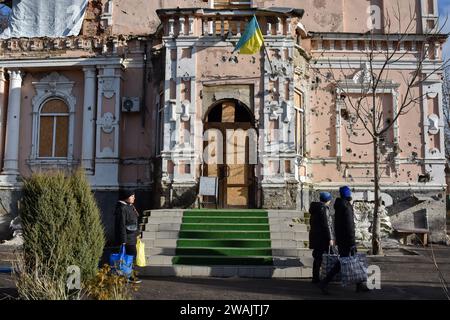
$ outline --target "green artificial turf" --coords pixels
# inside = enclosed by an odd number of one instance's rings
[[[176,254],[179,255],[208,256],[233,256],[237,257],[244,256],[272,256],[272,248],[232,248],[220,247],[216,248],[212,247],[204,248],[194,248],[176,248]]]
[[[188,210],[184,213],[177,243],[176,256],[172,259],[173,264],[184,265],[257,265],[273,265],[268,212],[263,210],[223,210],[201,209],[199,210]]]
[[[209,224],[213,223],[220,224],[236,224],[240,223],[245,224],[259,224],[257,223],[268,224],[269,223],[268,218],[260,217],[227,217],[223,216],[221,217],[213,216],[211,217],[204,216],[200,217],[183,217],[182,220],[183,223],[204,223]]]
[[[271,256],[265,257],[226,257],[218,256],[220,257],[212,256],[207,257],[199,256],[175,256],[172,260],[172,264],[187,265],[199,265],[203,266],[216,265],[273,265],[273,260]]]
[[[195,223],[191,224],[187,223],[183,223],[180,230],[183,231],[210,231],[214,230],[217,231],[227,230],[244,231],[270,231],[270,228],[268,224],[238,224],[240,223],[234,224],[217,224]]]
[[[271,247],[271,240],[255,240],[243,239],[235,240],[219,239],[215,240],[197,239],[179,239],[177,242],[177,248],[185,248],[194,247],[196,248],[201,247],[205,248],[214,247],[214,248],[221,247],[248,248],[262,248]]]

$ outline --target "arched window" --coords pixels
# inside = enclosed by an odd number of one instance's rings
[[[69,122],[69,109],[65,102],[59,99],[52,99],[45,102],[42,107],[39,114],[39,128],[38,151],[38,158],[68,158]]]

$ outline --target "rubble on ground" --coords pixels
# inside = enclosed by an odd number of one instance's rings
[[[364,247],[370,248],[372,245],[371,241],[372,239],[372,233],[371,231],[372,227],[373,215],[375,204],[372,202],[355,201],[353,207],[354,207],[355,221],[355,236],[358,243]],[[390,238],[394,230],[386,209],[384,206],[380,206],[379,210],[380,224],[380,234],[382,247],[387,249],[392,248],[399,248],[399,241],[395,239]]]
[[[4,241],[0,244],[0,245],[13,246],[22,246],[23,244],[23,232],[20,217],[17,217],[11,221],[10,226],[10,230],[12,234],[12,239]]]

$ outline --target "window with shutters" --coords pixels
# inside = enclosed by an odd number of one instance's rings
[[[39,127],[38,150],[38,158],[68,158],[69,125],[69,109],[65,102],[59,99],[52,99],[44,103],[39,114]]]

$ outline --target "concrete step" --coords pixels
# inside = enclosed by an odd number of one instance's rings
[[[152,240],[159,239],[178,239],[179,232],[177,231],[146,231],[142,234],[144,242],[147,239],[154,239]]]
[[[274,256],[295,257],[299,258],[304,257],[311,257],[313,252],[309,249],[298,249],[276,248],[272,248],[272,255]],[[174,256],[176,253],[176,245],[172,246],[164,247],[155,247],[145,248],[146,255],[150,256],[163,255],[170,255]],[[215,249],[213,248],[207,248],[210,249]]]
[[[309,241],[295,240],[272,240],[271,242],[272,248],[294,249],[308,249],[309,245]]]
[[[148,221],[148,224],[181,224],[182,222],[182,218],[180,217],[172,217],[168,216],[166,217],[150,217]]]
[[[303,220],[304,216],[304,213],[300,211],[292,210],[269,210],[268,213],[269,218],[302,218]]]
[[[170,247],[175,246],[176,248],[177,243],[177,239],[154,239],[152,245],[153,243],[153,247],[162,248],[166,247]],[[146,243],[147,246],[147,240],[145,243]],[[150,242],[149,244],[151,244]]]
[[[309,249],[297,249],[275,248],[267,248],[269,249],[261,248],[226,248],[222,247],[218,248],[210,247],[206,248],[192,247],[183,247],[182,250],[195,250],[199,249],[212,250],[216,249],[219,250],[224,250],[231,249],[238,250],[240,249],[245,251],[248,250],[271,250],[272,256],[296,257],[300,258],[301,257],[311,257],[313,252]],[[177,247],[175,246],[170,246],[166,247],[159,248],[151,247],[145,249],[146,254],[150,256],[159,255],[176,255],[176,251]]]
[[[181,223],[156,223],[150,222],[145,226],[145,231],[155,231],[153,232],[162,231],[180,231],[181,227]],[[286,223],[284,224],[270,225],[269,227],[271,232],[288,232],[292,231],[303,232],[307,232],[307,226],[300,224],[290,226],[290,225]],[[225,223],[224,225],[230,226],[231,230],[233,224],[229,223]],[[211,224],[212,226],[223,225],[218,223],[214,223],[216,224]],[[196,223],[185,224],[188,225],[196,225]],[[237,224],[235,225],[242,226],[246,224]],[[203,222],[202,225],[206,225]],[[252,224],[247,224],[250,225]],[[216,230],[219,231],[221,230]]]
[[[271,245],[273,249],[285,250],[302,250],[309,249],[309,241],[285,240],[272,240]],[[154,249],[171,248],[176,248],[177,244],[177,239],[144,239],[145,246],[146,250]],[[292,253],[290,254],[286,254],[288,257],[295,253],[288,251]]]
[[[311,267],[312,269],[314,259],[311,257],[304,257],[298,258],[294,257],[290,257],[274,256],[273,258],[273,262],[274,266],[279,267]]]
[[[308,232],[300,231],[294,231],[292,232],[271,232],[271,239],[272,241],[281,240],[290,240],[305,241],[309,241],[309,234]]]
[[[300,250],[305,249],[309,249],[309,241],[285,240],[272,240],[271,243],[272,248],[288,250],[294,249],[298,249]],[[147,239],[143,238],[145,244],[146,250],[152,248],[172,248],[177,246],[177,239]]]
[[[313,257],[294,257],[272,256],[274,266],[283,267],[312,267],[313,261]],[[153,266],[157,265],[168,266],[173,265],[173,259],[176,255],[170,255],[166,254],[164,255],[153,255],[147,256],[147,266]],[[220,256],[220,259],[224,258],[232,260],[233,259],[258,258],[258,256],[239,257],[233,256]],[[194,257],[203,259],[208,257],[212,259],[219,256],[197,256],[183,255],[183,257]]]
[[[295,257],[300,257],[298,258],[305,257],[311,257],[312,255],[312,250],[306,248],[300,249],[298,249],[276,248],[272,247],[272,252],[273,256]]]
[[[173,266],[159,265],[153,265],[141,268],[137,268],[138,275],[145,276],[154,276],[167,277],[171,276],[186,277],[209,277],[228,278],[232,277],[249,278],[260,278],[264,279],[271,278],[287,279],[292,278],[312,278],[312,268],[308,267],[287,267],[265,266],[191,266],[177,265]]]
[[[286,223],[287,224],[270,224],[270,231],[273,232],[308,232],[308,226],[304,224],[295,224],[291,226],[290,225]]]
[[[181,218],[183,215],[183,210],[153,210],[155,211],[150,211],[150,215],[149,217],[150,219],[158,217],[176,217]]]
[[[149,232],[166,231],[179,231],[181,226],[181,223],[148,223],[145,230]]]
[[[167,265],[171,266],[172,264],[172,260],[174,256],[175,255],[152,255],[146,257],[147,264],[148,266],[157,265]]]
[[[304,219],[288,218],[269,218],[269,223],[272,224],[283,224],[290,225],[303,224],[307,225],[307,224]]]
[[[292,232],[270,232],[270,240],[274,241],[281,240],[286,240],[309,241],[309,235],[307,232],[299,231],[294,231]],[[179,239],[179,231],[144,231],[142,235],[144,241],[148,239],[150,240],[161,239]],[[240,234],[245,235],[256,234],[260,234],[265,233],[260,231],[246,231],[242,232],[238,231],[232,231],[228,232],[223,232],[229,235],[236,234],[236,238],[242,239],[239,236]],[[186,231],[186,233],[199,234],[203,234],[207,235],[210,231],[190,231]],[[207,237],[203,238],[200,239],[211,239]],[[222,232],[220,231],[211,231],[212,232]]]

